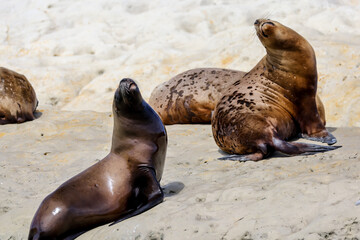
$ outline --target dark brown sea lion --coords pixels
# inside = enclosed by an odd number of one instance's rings
[[[132,79],[123,79],[116,91],[113,104],[114,125],[111,151],[104,159],[64,183],[57,189],[43,200],[32,221],[29,235],[29,239],[73,239],[88,230],[107,223],[115,223],[136,215],[149,209],[163,201],[163,192],[159,184],[163,171],[167,145],[167,137],[165,128],[159,117],[155,112],[143,99],[137,86]]]
[[[0,124],[17,123],[21,123],[27,121],[35,120],[34,113],[38,104],[38,101],[36,97],[36,94],[32,86],[25,76],[8,69],[0,67]]]
[[[256,33],[266,49],[267,55],[249,72],[244,76],[243,80],[233,83],[217,104],[212,117],[212,127],[214,139],[219,147],[225,152],[238,155],[224,157],[223,159],[228,159],[244,161],[249,160],[260,160],[277,150],[292,155],[313,152],[321,152],[336,149],[337,147],[300,143],[290,143],[286,141],[301,133],[304,138],[327,143],[330,145],[336,143],[336,139],[326,129],[317,109],[316,101],[317,79],[316,59],[314,51],[310,44],[301,36],[291,29],[275,21],[260,19],[255,22]]]
[[[214,68],[197,68],[180,73],[168,81],[161,84],[156,87],[151,94],[149,101],[149,103],[160,116],[164,124],[178,124],[207,123],[211,123],[211,114],[222,95],[229,91],[229,87],[236,82],[237,83],[242,84],[243,80],[242,80],[246,72],[228,69]],[[319,97],[316,97],[319,114],[324,124],[325,124],[325,114],[324,107]]]

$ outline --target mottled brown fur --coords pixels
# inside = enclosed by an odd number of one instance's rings
[[[241,84],[231,84],[216,106],[212,119],[212,126],[214,138],[219,147],[224,151],[231,154],[248,155],[244,160],[260,160],[276,149],[289,154],[297,154],[310,151],[309,149],[320,151],[324,148],[317,148],[313,145],[305,147],[300,145],[293,148],[283,141],[295,137],[300,133],[312,140],[326,142],[331,145],[337,141],[325,128],[324,109],[320,99],[316,99],[317,75],[315,54],[310,44],[301,36],[293,30],[274,21],[262,19],[255,22],[255,27],[259,38],[268,53],[251,71],[244,75]],[[318,101],[319,112],[316,103]]]
[[[227,93],[231,85],[237,86],[243,84],[243,79],[245,72],[230,69],[210,68],[199,68],[186,71],[177,75],[168,81],[157,86],[152,93],[150,98],[149,103],[159,115],[164,123],[165,124],[180,124],[203,123],[211,123],[211,114],[222,95]],[[325,110],[319,97],[317,97],[319,112],[323,122],[325,123]]]
[[[19,74],[11,70],[1,67],[0,68],[0,124],[17,123],[21,123],[27,121],[35,120],[34,113],[38,103],[34,89],[24,75]]]
[[[168,81],[156,87],[150,96],[149,103],[160,116],[164,124],[191,123],[210,123],[211,119],[211,113],[215,107],[217,102],[223,93],[227,86],[237,81],[241,81],[241,79],[245,73],[240,71],[216,68],[199,68],[186,71],[177,75]]]

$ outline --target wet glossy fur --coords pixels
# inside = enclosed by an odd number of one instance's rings
[[[130,79],[123,79],[115,94],[113,106],[114,126],[111,151],[104,159],[65,182],[51,194],[44,199],[34,217],[30,228],[29,239],[72,239],[95,227],[108,223],[121,221],[138,214],[162,202],[163,198],[163,192],[159,184],[163,171],[167,145],[167,137],[165,128],[159,117],[147,103],[143,100],[136,84]]]

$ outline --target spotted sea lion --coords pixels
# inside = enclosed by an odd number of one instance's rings
[[[38,104],[38,101],[36,97],[36,94],[32,86],[25,76],[8,69],[0,67],[0,124],[17,123],[21,123],[27,121],[35,120],[34,113]]]
[[[228,85],[241,78],[246,73],[244,72],[228,69],[212,68],[199,68],[186,71],[177,75],[168,81],[157,86],[150,95],[149,103],[159,115],[164,123],[165,124],[175,124],[180,123],[184,124],[191,123],[210,123],[211,119],[211,113],[214,109],[219,98],[221,97],[223,89]]]
[[[157,86],[150,95],[149,103],[159,115],[165,124],[176,124],[211,123],[211,114],[222,95],[226,93],[232,84],[238,85],[243,83],[243,78],[246,72],[229,69],[215,68],[199,68],[186,71],[177,75],[168,81]],[[325,125],[325,113],[323,105],[319,97],[316,97],[319,115]]]
[[[73,239],[88,230],[107,223],[115,223],[136,215],[153,207],[163,201],[163,192],[159,184],[163,171],[167,145],[167,136],[165,128],[159,117],[151,107],[143,100],[137,85],[132,79],[122,79],[115,93],[113,104],[114,125],[111,151],[104,159],[65,182],[43,200],[32,221],[29,235],[29,239]]]
[[[336,138],[325,129],[324,122],[320,117],[316,102],[317,78],[316,60],[314,51],[310,44],[301,36],[293,30],[275,21],[263,19],[257,19],[254,24],[257,34],[267,53],[251,71],[244,75],[242,84],[232,84],[228,89],[227,93],[222,96],[215,108],[212,118],[212,129],[214,138],[218,146],[225,152],[237,155],[227,156],[221,159],[228,159],[244,161],[251,160],[256,161],[262,159],[270,154],[275,150],[292,155],[313,152],[321,152],[335,149],[338,147],[299,143],[291,143],[286,141],[300,134],[305,138],[326,143],[330,145],[336,143]]]

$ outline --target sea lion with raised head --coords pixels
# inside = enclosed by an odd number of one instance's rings
[[[157,86],[152,92],[149,101],[149,103],[160,116],[164,124],[189,124],[200,123],[205,124],[211,122],[211,114],[222,95],[231,90],[230,86],[235,83],[242,84],[245,72],[230,69],[212,68],[196,68],[180,73],[168,81]],[[325,114],[324,107],[318,95],[316,99],[319,115],[325,125]]]
[[[316,102],[317,78],[316,60],[314,51],[310,44],[301,36],[293,30],[275,21],[264,19],[255,20],[256,32],[267,53],[257,65],[243,77],[242,82],[233,83],[219,101],[212,117],[212,127],[214,139],[222,151],[235,155],[220,158],[243,161],[251,160],[255,161],[263,159],[275,150],[291,155],[306,153],[328,151],[338,148],[333,146],[324,146],[311,144],[286,142],[290,139],[299,135],[310,140],[323,142],[330,145],[336,143],[336,138],[325,129],[325,121],[320,117]]]
[[[163,192],[159,184],[163,171],[167,145],[167,136],[165,128],[159,117],[151,107],[143,100],[137,85],[132,79],[122,79],[115,93],[113,104],[113,110],[114,122],[111,151],[104,159],[65,182],[43,200],[32,221],[29,235],[29,239],[72,239],[93,228],[111,222],[115,223],[136,215],[149,209],[163,201]]]
[[[36,97],[36,94],[32,86],[25,76],[8,69],[0,67],[0,125],[4,124],[15,123],[21,123],[26,121],[30,121],[35,119],[34,113],[38,104],[38,101]]]

